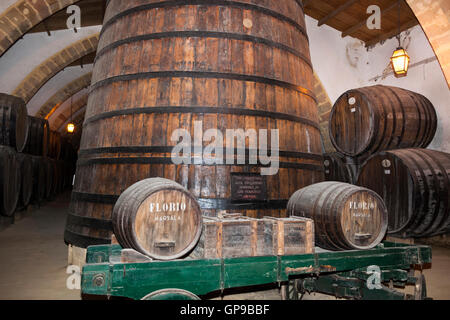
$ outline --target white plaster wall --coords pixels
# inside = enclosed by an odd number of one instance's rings
[[[52,96],[71,82],[92,71],[93,67],[93,63],[88,65],[84,65],[83,68],[77,66],[66,68],[46,83],[27,104],[28,112],[31,115],[35,115],[39,110]]]
[[[66,30],[52,31],[50,37],[46,33],[26,34],[23,39],[16,42],[0,59],[0,92],[11,94],[24,78],[38,66],[50,57],[75,42],[96,33],[100,32],[102,26],[94,26],[82,28],[76,33],[72,30]]]
[[[322,82],[332,102],[336,101],[339,96],[347,90],[360,87],[381,84],[399,87],[423,94],[432,102],[438,115],[438,129],[435,137],[429,148],[450,153],[450,92],[439,64],[437,60],[425,64],[410,68],[407,78],[395,78],[393,74],[389,74],[384,78],[380,78],[376,81],[372,79],[382,74],[388,65],[390,56],[398,45],[397,39],[391,39],[368,50],[365,49],[360,41],[350,37],[342,38],[340,32],[327,26],[318,27],[316,20],[307,16],[307,25],[310,42],[312,61],[315,70]],[[410,33],[402,33],[402,44],[406,47],[411,59],[411,64],[436,57],[423,31],[419,25],[407,31]]]

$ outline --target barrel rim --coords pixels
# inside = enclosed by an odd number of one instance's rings
[[[332,144],[336,150],[345,155],[355,157],[363,155],[366,150],[372,143],[373,138],[372,137],[375,131],[375,115],[370,101],[365,94],[358,89],[352,89],[343,93],[336,101],[331,111],[329,116],[328,129],[330,134],[329,135]],[[347,95],[353,92],[359,94],[366,104],[367,108],[370,112],[370,130],[368,134],[368,137],[364,143],[359,149],[359,150],[352,153],[345,150],[340,147],[337,143],[332,132],[332,120],[336,113],[337,103]]]
[[[397,151],[416,149],[420,148],[404,148],[406,149],[401,149],[387,150],[371,155],[362,165],[357,178],[356,182],[358,186],[365,187],[361,186],[360,180],[362,176],[363,171],[367,164],[375,158],[380,157],[386,156],[387,153],[394,157],[400,159],[403,163],[403,159],[397,155]],[[399,227],[393,230],[388,228],[387,234],[400,234],[412,223],[413,215],[408,215],[408,219],[403,223],[401,227]],[[416,177],[412,175],[408,169],[407,171],[408,177],[413,181],[417,181]],[[415,203],[412,203],[412,211],[415,212]],[[413,190],[417,189],[416,188],[416,183],[413,184]],[[387,208],[386,202],[385,204],[386,208]],[[373,191],[376,193],[378,192]],[[389,216],[389,211],[388,214]]]
[[[218,6],[239,7],[243,9],[258,11],[262,13],[287,22],[297,29],[305,38],[307,43],[309,44],[309,38],[306,31],[306,27],[301,25],[296,21],[289,17],[279,12],[266,7],[250,3],[228,0],[191,0],[190,2],[186,1],[173,0],[171,1],[159,1],[161,2],[143,4],[134,6],[119,12],[103,22],[102,30],[100,32],[100,38],[106,30],[118,20],[133,14],[137,12],[161,8],[183,6],[190,6],[188,5],[197,6],[205,5],[212,6]],[[302,5],[301,7],[304,17],[304,9]]]
[[[359,250],[371,249],[375,247],[382,241],[386,234],[388,226],[388,214],[386,206],[384,201],[378,193],[370,189],[363,187],[359,186],[355,186],[354,185],[355,189],[345,196],[346,201],[340,203],[338,207],[338,212],[342,215],[342,211],[343,205],[347,203],[349,197],[358,192],[365,191],[373,196],[377,199],[379,204],[383,206],[380,211],[382,211],[382,221],[380,231],[377,236],[370,245],[364,246],[358,245],[356,244],[348,238],[346,233],[343,233],[344,239],[353,247]],[[340,227],[339,230],[343,230]]]

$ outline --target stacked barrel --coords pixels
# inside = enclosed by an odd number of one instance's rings
[[[325,170],[328,180],[334,180],[348,182],[373,190],[383,198],[388,211],[388,233],[394,236],[405,237],[425,237],[449,232],[450,222],[450,208],[449,204],[450,192],[450,154],[426,149],[433,139],[437,128],[437,115],[431,102],[421,94],[394,87],[376,85],[347,91],[337,100],[330,114],[329,132],[332,142],[338,153],[325,156]]]
[[[68,140],[62,140],[59,133],[51,131],[47,120],[39,118],[28,116],[25,102],[17,97],[1,93],[0,99],[0,212],[2,216],[12,217],[15,211],[25,209],[31,203],[39,205],[45,200],[50,200],[58,193],[69,187],[74,170],[73,162],[75,157],[75,153]]]

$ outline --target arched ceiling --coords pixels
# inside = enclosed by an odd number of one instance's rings
[[[73,114],[71,122],[75,124],[76,129],[81,130],[85,115],[86,109],[86,105],[85,105],[76,112]],[[69,123],[70,119],[66,119],[66,121],[62,124],[61,124],[57,130],[58,131],[62,133],[66,131],[67,124]]]
[[[414,12],[420,23],[440,63],[449,86],[450,87],[450,0],[407,0],[407,2]]]
[[[69,99],[72,96],[83,89],[89,87],[91,80],[92,76],[92,72],[89,72],[76,79],[62,88],[49,99],[47,101],[38,111],[35,116],[45,118],[49,118],[56,109],[60,107],[62,103]]]
[[[52,130],[59,130],[62,125],[67,121],[70,120],[71,114],[71,104],[72,106],[72,116],[82,108],[86,106],[88,99],[88,92],[89,91],[85,90],[79,93],[73,97],[73,101],[69,98],[63,107],[59,108],[58,113],[56,113],[48,119],[50,126]]]
[[[6,1],[2,0],[2,7],[5,7],[9,4],[8,8],[3,8],[0,18],[0,57],[4,53],[20,38],[34,27],[45,19],[51,16],[62,9],[80,0],[30,0]]]
[[[71,83],[84,76],[88,73],[92,72],[93,68],[93,64],[89,64],[82,67],[80,65],[76,66],[71,66],[67,67],[56,75],[45,84],[33,97],[28,103],[27,106],[29,115],[35,116],[44,105],[55,95],[61,90],[67,86]]]
[[[28,102],[39,89],[50,79],[67,66],[85,56],[96,51],[98,43],[99,33],[87,37],[72,44],[60,51],[54,54],[54,55],[43,62],[32,71],[19,85],[13,92],[13,95],[18,96]]]

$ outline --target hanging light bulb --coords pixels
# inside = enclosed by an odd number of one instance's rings
[[[70,121],[67,126],[67,132],[69,133],[73,133],[75,130],[75,126],[73,122],[72,121],[72,111],[73,95],[71,98],[70,112],[71,111],[70,117]]]
[[[399,28],[397,37],[399,45],[395,51],[393,53],[390,59],[391,61],[391,65],[393,69],[394,73],[397,78],[404,77],[407,75],[409,65],[410,61],[410,58],[406,50],[401,46],[400,33],[400,0],[398,3],[398,28]]]
[[[394,52],[391,58],[391,62],[394,73],[397,78],[401,77],[405,77],[407,75],[410,59],[409,55],[407,54],[406,50],[401,47],[398,47]]]
[[[69,133],[73,133],[75,130],[75,126],[74,124],[70,122],[69,124],[68,122],[67,128],[67,132]]]

